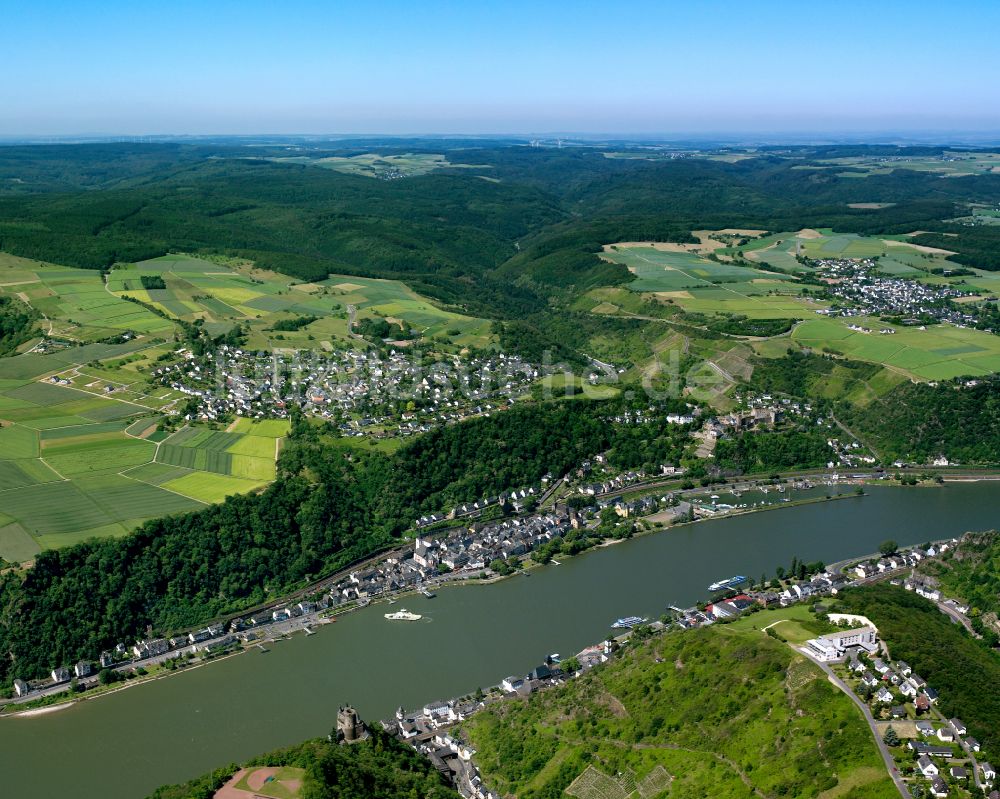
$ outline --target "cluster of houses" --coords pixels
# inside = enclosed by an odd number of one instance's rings
[[[411,552],[393,554],[377,565],[370,568],[354,572],[333,586],[330,593],[333,604],[372,599],[395,592],[414,589],[437,580],[446,571],[452,579],[463,575],[477,576],[496,560],[506,560],[524,555],[541,545],[564,535],[567,530],[580,524],[579,518],[570,511],[554,510],[550,512],[457,528],[438,538],[417,536]]]
[[[330,352],[300,351],[285,353],[248,351],[222,344],[214,354],[198,358],[188,350],[178,350],[179,362],[156,368],[151,375],[162,384],[198,400],[198,419],[211,420],[235,414],[258,418],[287,416],[289,407],[294,404],[307,413],[341,423],[345,434],[358,434],[361,428],[376,425],[394,429],[397,435],[413,435],[437,426],[495,410],[497,404],[518,395],[549,371],[504,353],[472,357],[452,356],[430,364],[396,349],[383,358],[375,351],[351,350]]]
[[[931,544],[928,548],[915,547],[894,553],[880,558],[859,563],[853,567],[854,574],[860,579],[868,579],[891,572],[914,567],[928,558],[933,558],[950,550],[958,542],[954,541]],[[921,595],[938,602],[940,598],[940,593],[917,579],[909,579],[904,584],[907,590],[914,590]]]
[[[13,684],[15,696],[24,697],[35,691],[67,684],[73,679],[86,680],[94,678],[98,669],[113,668],[129,663],[148,661],[168,655],[207,653],[215,652],[230,647],[235,641],[234,637],[226,633],[227,627],[223,624],[216,624],[199,630],[181,634],[169,638],[152,638],[135,642],[131,647],[121,642],[112,649],[101,652],[97,663],[84,659],[71,667],[61,666],[52,670],[50,675],[51,681],[39,680],[28,682],[17,678]]]
[[[736,394],[737,408],[728,413],[708,420],[705,430],[708,435],[715,438],[756,429],[773,428],[785,422],[800,424],[822,425],[833,428],[833,422],[818,415],[810,403],[789,398],[775,398],[769,394]],[[831,450],[831,459],[827,464],[827,468],[852,467],[875,464],[878,460],[856,440],[844,441],[837,438],[829,438],[827,443]]]
[[[511,675],[485,693],[478,693],[477,697],[431,702],[409,713],[400,707],[392,718],[381,721],[383,729],[411,745],[426,756],[442,775],[444,775],[465,799],[500,799],[499,795],[487,788],[473,759],[477,752],[449,729],[489,704],[507,697],[524,697],[543,688],[563,683],[610,659],[616,645],[610,639],[599,644],[586,647],[576,655],[577,670],[568,672],[561,669],[559,655],[550,655],[539,665],[523,676]]]
[[[877,258],[862,259],[822,259],[810,262],[827,284],[829,293],[846,303],[846,307],[816,311],[823,315],[856,316],[897,316],[921,319],[928,317],[960,326],[974,325],[976,317],[967,311],[955,309],[954,300],[977,294],[947,286],[926,284],[916,280],[885,276],[879,273]],[[868,334],[871,330],[854,325],[852,329]],[[882,327],[880,334],[891,334],[895,330]]]
[[[981,749],[980,742],[970,735],[964,723],[957,718],[933,722],[940,695],[903,660],[892,661],[881,657],[877,631],[864,617],[839,617],[834,614],[831,619],[861,625],[817,637],[806,642],[801,650],[819,662],[842,664],[848,674],[856,679],[856,692],[870,702],[875,712],[894,720],[916,719],[914,725],[918,737],[907,740],[906,747],[915,757],[915,773],[929,780],[928,791],[934,797],[947,797],[951,791],[943,776],[949,776],[954,784],[969,786],[970,768],[979,772],[972,774],[972,781],[990,792],[996,779],[995,771],[989,763],[977,763],[975,756]],[[953,761],[967,758],[972,766]]]
[[[858,467],[871,466],[877,464],[877,459],[856,440],[844,442],[837,438],[828,438],[827,445],[832,449],[833,457],[827,464],[827,468],[844,467]]]
[[[552,474],[547,474],[541,478],[541,487],[525,486],[496,496],[484,498],[456,506],[449,512],[425,514],[416,520],[415,527],[419,529],[464,517],[480,515],[486,510],[498,508],[520,512],[533,500],[540,496],[541,491],[552,481]]]
[[[588,496],[599,496],[615,492],[638,483],[646,479],[646,474],[640,471],[630,470],[600,481],[580,483],[577,489],[579,493]],[[661,468],[664,475],[680,475],[685,471],[673,466],[666,465]],[[585,461],[584,464],[589,474],[589,461]]]
[[[982,786],[989,790],[996,778],[995,771],[988,762],[977,763],[974,756],[981,751],[981,743],[969,734],[965,725],[958,717],[936,723],[931,720],[932,709],[940,702],[940,695],[904,661],[888,662],[867,650],[860,657],[852,655],[845,667],[858,678],[858,693],[870,696],[870,701],[878,708],[886,708],[890,719],[901,720],[911,717],[906,704],[912,704],[916,732],[919,737],[908,740],[905,747],[916,756],[916,772],[931,781],[930,792],[935,797],[948,797],[949,789],[942,776],[946,767],[940,761],[952,761],[961,757],[969,757],[973,769],[978,769]],[[964,765],[949,765],[947,775],[960,784],[969,779],[969,769]]]
[[[648,409],[633,409],[614,416],[607,417],[607,422],[622,425],[637,425],[653,421],[657,413],[653,406]],[[668,424],[689,425],[694,423],[699,411],[696,406],[688,405],[692,413],[681,413],[671,412],[666,414],[664,418]]]
[[[732,619],[758,608],[785,607],[816,598],[833,594],[850,583],[848,577],[842,574],[825,571],[802,580],[791,580],[781,589],[748,590],[710,603],[701,608],[695,607],[684,609],[672,608],[676,616],[673,623],[683,629],[690,629]]]

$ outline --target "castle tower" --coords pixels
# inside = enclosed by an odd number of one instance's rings
[[[344,742],[352,742],[360,739],[366,737],[366,731],[365,726],[356,711],[352,706],[349,705],[340,707],[337,718],[337,732],[338,740]]]

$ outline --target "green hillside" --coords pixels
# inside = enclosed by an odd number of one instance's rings
[[[823,678],[820,670],[786,646],[758,631],[719,627],[655,637],[562,687],[533,695],[530,700],[505,701],[474,717],[462,729],[478,752],[477,760],[491,789],[523,799],[557,798],[566,792],[584,799],[601,795],[625,797],[634,784],[644,799],[665,795],[674,798],[777,796],[871,799],[896,795],[866,725],[851,701]]]
[[[985,614],[993,614],[993,622],[1000,611],[1000,535],[995,531],[982,533],[969,533],[962,540],[957,548],[944,554],[939,558],[922,562],[918,569],[919,573],[935,578],[944,595],[962,600],[969,605],[973,620]]]
[[[1000,681],[1000,658],[981,641],[972,638],[963,628],[955,624],[930,601],[896,586],[876,584],[841,594],[847,611],[867,615],[877,626],[893,657],[908,662],[940,695],[938,709],[946,718],[959,717],[965,722],[971,735],[982,743],[983,759],[995,761],[1000,755],[1000,695],[996,688]]]
[[[249,772],[259,767],[276,767],[274,779],[253,791],[245,778],[234,782],[235,790],[229,794],[248,798],[265,796],[277,799],[353,799],[363,797],[378,797],[382,799],[457,799],[457,794],[446,786],[429,761],[409,747],[380,731],[373,731],[370,738],[345,746],[318,739],[256,757],[241,766]],[[241,768],[234,764],[181,784],[160,787],[147,799],[210,799]]]

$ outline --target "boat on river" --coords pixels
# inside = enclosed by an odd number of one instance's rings
[[[634,627],[647,622],[649,618],[637,616],[626,616],[618,619],[610,626],[615,629],[630,629]]]
[[[416,621],[422,619],[422,615],[413,613],[404,608],[393,613],[387,613],[383,616],[388,620]]]
[[[727,579],[715,582],[708,586],[708,591],[713,592],[735,588],[746,582],[747,578],[744,576],[738,575]]]

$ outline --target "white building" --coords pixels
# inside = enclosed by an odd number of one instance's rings
[[[836,632],[824,635],[806,642],[804,649],[807,653],[819,660],[826,662],[839,660],[844,658],[849,648],[858,647],[870,653],[877,650],[877,631],[871,627],[863,627],[856,629]]]

